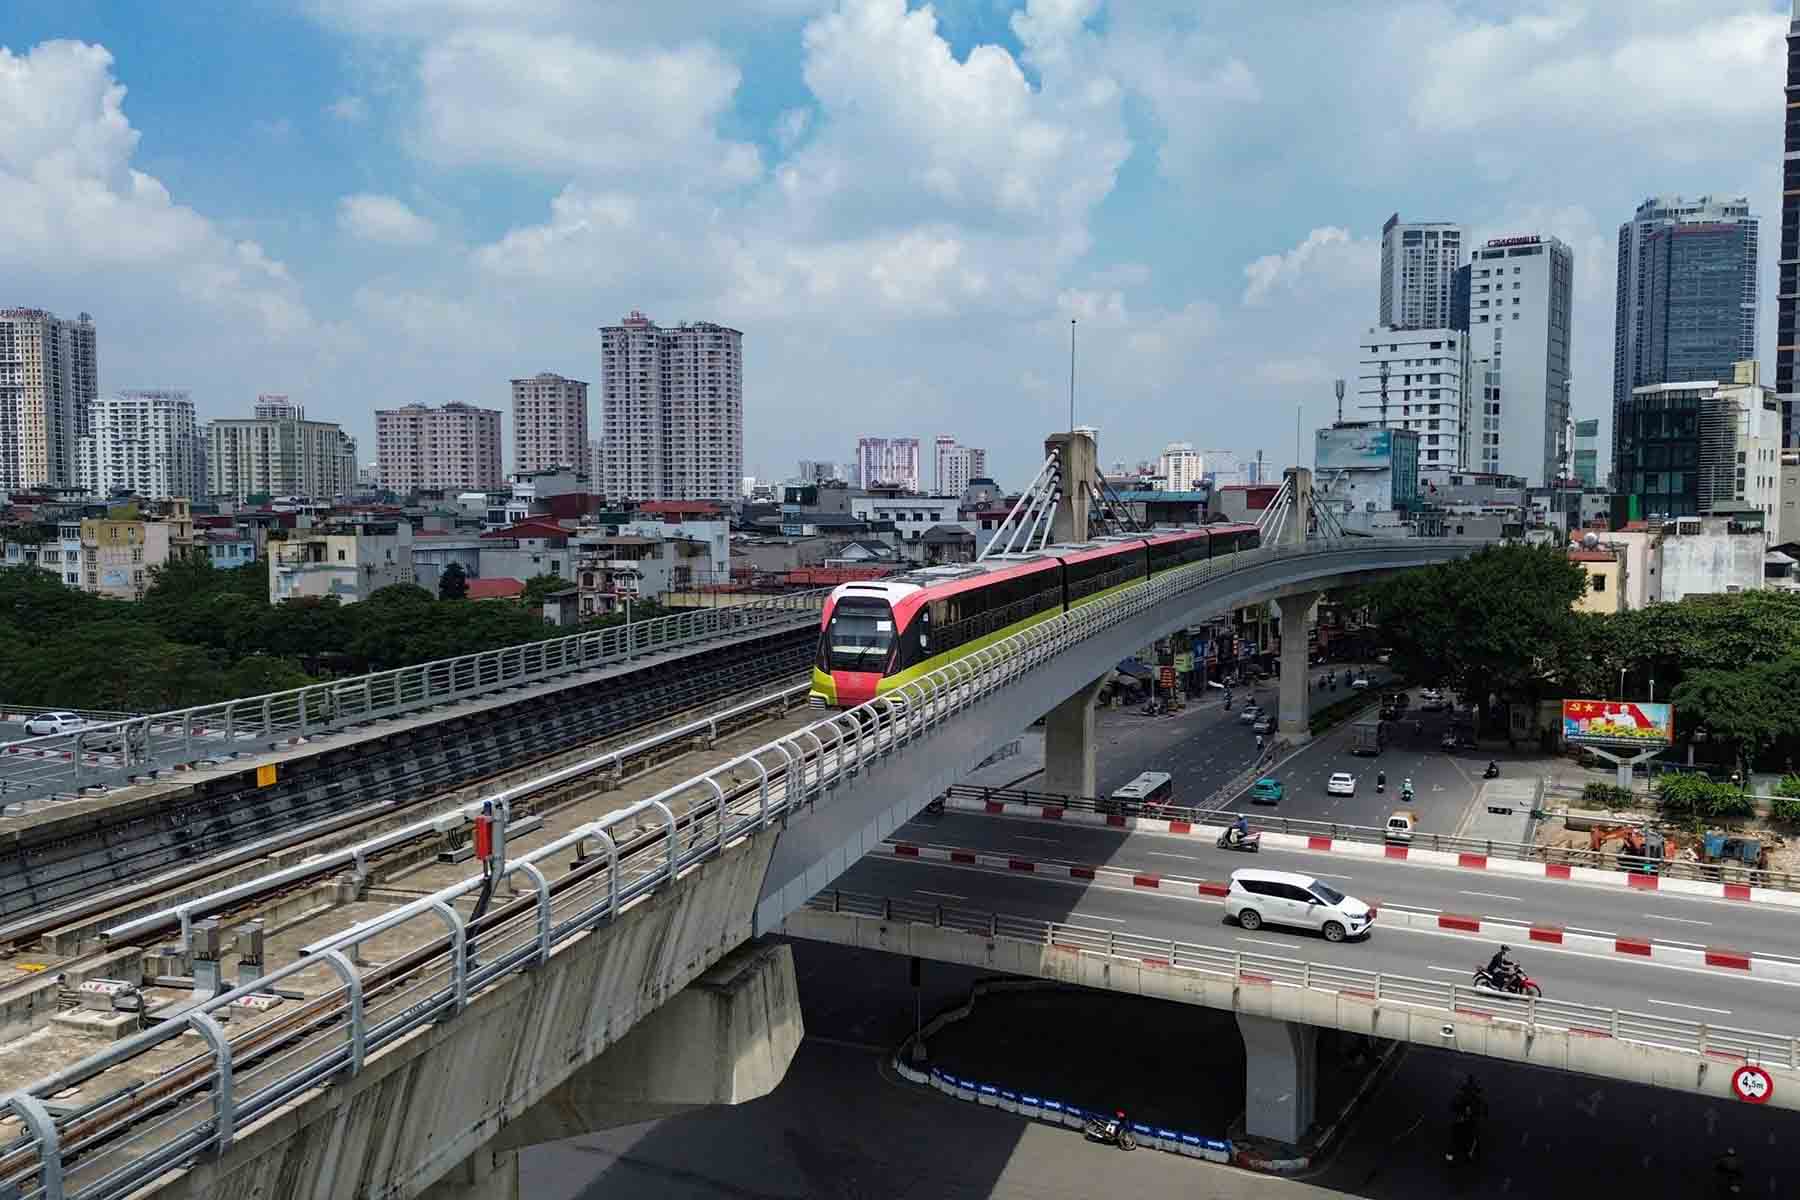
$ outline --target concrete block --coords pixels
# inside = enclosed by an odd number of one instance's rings
[[[140,1014],[103,1012],[83,1009],[73,1009],[51,1017],[51,1027],[59,1032],[72,1034],[99,1042],[111,1042],[120,1040],[138,1032],[142,1026]]]

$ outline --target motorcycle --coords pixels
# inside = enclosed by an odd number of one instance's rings
[[[1496,763],[1490,762],[1484,771],[1483,775],[1483,779],[1493,779],[1499,777],[1499,771]]]
[[[1377,780],[1376,784],[1378,793],[1385,793],[1385,772],[1378,772]]]
[[[1254,853],[1259,851],[1261,832],[1251,832],[1236,840],[1230,838],[1230,831],[1228,830],[1216,840],[1216,848]]]
[[[1136,1141],[1125,1120],[1125,1115],[1122,1111],[1116,1113],[1110,1118],[1090,1118],[1086,1124],[1084,1132],[1088,1139],[1108,1144],[1115,1144],[1122,1150],[1129,1151],[1135,1149]]]
[[[1458,747],[1458,742],[1453,734],[1446,733],[1440,740],[1440,747],[1443,751],[1450,752],[1454,752]]]
[[[1539,983],[1524,973],[1522,969],[1515,970],[1506,980],[1496,980],[1484,966],[1475,972],[1473,983],[1476,988],[1540,999],[1543,993]]]

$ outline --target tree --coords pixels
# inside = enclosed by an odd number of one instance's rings
[[[573,586],[573,582],[558,575],[540,574],[525,581],[525,589],[521,598],[524,606],[528,608],[542,607],[549,595]]]
[[[466,599],[468,592],[468,581],[463,567],[458,562],[451,562],[441,573],[438,583],[438,599],[443,600],[459,600]]]
[[[1791,654],[1774,662],[1754,663],[1740,669],[1703,668],[1689,673],[1670,695],[1684,730],[1700,728],[1732,745],[1740,768],[1746,771],[1777,743],[1800,737],[1800,714],[1793,705],[1794,689],[1800,686],[1800,655]]]

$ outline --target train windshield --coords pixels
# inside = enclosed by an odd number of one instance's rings
[[[896,638],[893,614],[885,600],[856,597],[847,597],[837,602],[822,640],[822,654],[825,670],[833,671],[881,672],[885,669]]]

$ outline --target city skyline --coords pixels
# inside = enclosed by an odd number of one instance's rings
[[[1454,218],[1467,245],[1527,228],[1555,235],[1576,250],[1574,409],[1610,422],[1614,236],[1620,216],[1656,192],[1743,194],[1765,218],[1780,210],[1779,125],[1786,5],[1672,0],[1620,22],[1567,5],[1557,38],[1499,4],[1450,9],[1404,28],[1328,10],[1298,29],[1275,14],[1224,7],[1179,20],[1166,5],[907,6],[896,0],[766,0],[728,13],[679,11],[607,22],[560,3],[483,26],[455,10],[428,24],[406,7],[296,3],[260,21],[231,10],[210,24],[241,48],[205,88],[170,66],[195,17],[159,3],[108,14],[14,5],[0,19],[13,86],[44,101],[45,124],[0,130],[11,163],[69,144],[93,149],[55,180],[17,174],[0,256],[12,302],[94,314],[107,339],[98,388],[182,387],[203,417],[237,412],[259,391],[287,392],[372,447],[374,408],[451,400],[492,405],[492,382],[542,368],[596,380],[595,326],[627,308],[704,317],[745,331],[745,461],[762,465],[841,456],[874,415],[905,414],[923,437],[945,427],[988,451],[993,475],[1028,475],[1043,435],[1067,422],[1069,319],[1078,317],[1077,420],[1100,426],[1103,453],[1151,454],[1172,435],[1250,450],[1287,446],[1296,403],[1310,426],[1330,419],[1332,379],[1351,374],[1386,215]],[[969,105],[940,116],[882,100],[905,70]],[[628,82],[634,61],[659,63],[682,98],[665,123]],[[1437,42],[1425,67],[1361,88],[1356,71],[1413,54],[1426,27]],[[521,62],[566,66],[582,87],[555,102]],[[378,88],[357,64],[380,45],[396,86]],[[1776,237],[1763,238],[1761,295],[1775,296]],[[1774,355],[1773,305],[1763,304],[1761,350]],[[1195,413],[1187,431],[1162,428],[1172,407]],[[1204,235],[1170,241],[1154,231],[1189,226]],[[294,67],[275,78],[261,64],[278,57]]]

